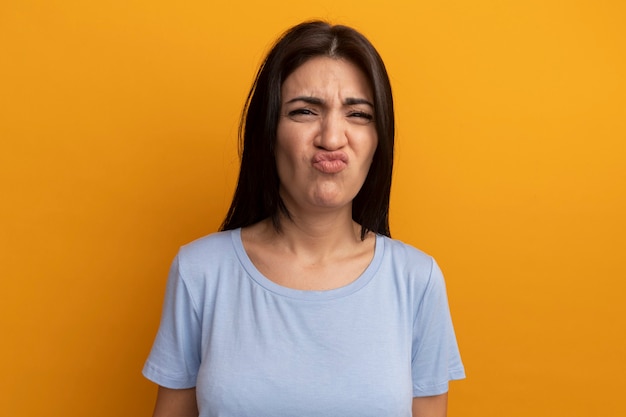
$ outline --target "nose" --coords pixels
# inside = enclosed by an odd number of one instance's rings
[[[319,148],[331,151],[341,149],[347,142],[347,126],[345,121],[342,116],[333,112],[331,112],[321,119],[320,133],[317,136],[315,145]]]

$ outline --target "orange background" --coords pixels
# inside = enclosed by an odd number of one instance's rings
[[[137,416],[150,414],[156,388],[139,374],[158,325],[167,268],[179,245],[217,229],[232,196],[238,165],[236,139],[238,116],[254,73],[269,45],[282,30],[306,18],[324,18],[358,27],[374,42],[388,65],[396,97],[398,141],[392,204],[392,234],[436,256],[447,276],[451,307],[469,379],[451,384],[450,417],[623,416],[626,363],[626,43],[626,5],[623,1],[481,0],[375,1],[242,1],[238,2],[110,0],[105,2],[4,0],[0,6],[0,223],[2,276],[0,280],[0,416]]]

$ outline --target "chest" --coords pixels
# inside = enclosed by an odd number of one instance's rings
[[[216,307],[209,316],[203,337],[202,361],[197,386],[197,395],[201,410],[208,410],[206,416],[301,416],[358,417],[375,416],[410,416],[411,392],[411,315],[398,303],[379,292],[375,297],[366,291],[377,291],[371,287],[359,295],[317,303],[279,298],[265,292],[259,293],[253,287],[240,290],[237,303],[229,302],[231,309]]]
[[[257,270],[275,283],[284,287],[300,290],[320,291],[338,288],[349,284],[357,279],[366,270],[372,259],[373,253],[373,248],[371,250],[358,252],[349,256],[340,257],[333,262],[320,262],[313,260],[304,261],[277,254],[267,253],[261,254],[250,252],[248,253]]]

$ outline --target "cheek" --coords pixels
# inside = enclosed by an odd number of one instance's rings
[[[376,135],[373,140],[372,147],[371,145],[371,150],[370,159],[372,160],[375,153],[377,149],[378,145],[378,141]]]
[[[367,156],[364,161],[364,163],[362,169],[362,174],[365,178],[368,175],[373,163],[374,156],[377,148],[377,142],[375,141],[368,147],[367,152]]]
[[[276,167],[281,183],[293,176],[293,172],[296,168],[298,155],[296,141],[290,140],[291,136],[283,134],[285,129],[279,129],[279,133],[276,141],[274,154],[276,163]]]
[[[277,130],[277,135],[274,154],[277,161],[280,159],[283,163],[294,166],[302,163],[309,151],[312,134],[311,129],[307,129],[297,124],[286,122],[284,123],[279,123]]]
[[[367,160],[368,169],[371,164],[378,145],[377,135],[374,132],[374,134],[370,136],[364,144],[364,150],[367,155],[366,162]]]

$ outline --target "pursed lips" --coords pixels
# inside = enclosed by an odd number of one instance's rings
[[[312,164],[314,168],[324,173],[332,174],[337,173],[343,171],[347,167],[348,161],[348,156],[344,152],[336,151],[332,152],[320,151],[315,154],[312,160]]]

